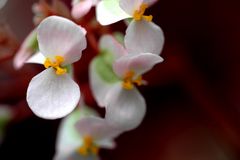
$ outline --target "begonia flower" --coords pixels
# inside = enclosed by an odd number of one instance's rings
[[[77,105],[79,101],[80,97],[80,90],[78,85],[73,81],[71,77],[68,73],[68,66],[77,61],[81,58],[82,52],[86,47],[86,40],[85,36],[84,29],[71,21],[67,19],[60,17],[52,16],[47,18],[41,22],[37,29],[37,35],[40,53],[45,56],[45,60],[43,64],[46,69],[39,74],[33,78],[29,84],[27,92],[27,101],[31,109],[37,116],[48,119],[54,119],[63,117],[70,113]]]
[[[162,30],[159,26],[152,22],[152,16],[146,16],[144,15],[146,8],[156,2],[156,0],[114,0],[110,1],[106,0],[102,0],[102,1],[98,3],[96,13],[97,11],[97,19],[101,25],[106,25],[111,24],[120,20],[128,18],[134,18],[129,24],[127,28],[125,40],[125,44],[128,51],[132,53],[136,52],[137,53],[149,53],[160,54],[162,50],[164,42],[164,38]],[[150,50],[153,48],[155,50]]]
[[[71,14],[74,19],[79,19],[86,15],[90,10],[93,7],[97,5],[97,3],[101,0],[72,0],[72,9]]]
[[[115,147],[115,143],[112,139],[118,135],[119,135],[119,132],[113,129],[108,125],[104,119],[97,117],[97,114],[92,110],[86,106],[81,106],[81,108],[77,109],[64,119],[61,124],[60,127],[57,139],[56,149],[56,153],[53,160],[65,160],[69,159],[74,160],[98,160],[99,158],[98,153],[100,148],[112,149]]]
[[[146,110],[146,104],[144,99],[135,86],[140,86],[146,83],[142,78],[142,75],[152,69],[154,65],[163,61],[163,60],[159,55],[161,50],[162,45],[156,45],[159,43],[151,43],[152,41],[141,44],[141,43],[136,47],[138,40],[137,38],[133,41],[129,41],[129,36],[132,38],[127,31],[127,33],[124,40],[125,42],[126,49],[120,44],[110,35],[104,36],[101,38],[100,43],[101,54],[94,59],[91,63],[90,68],[90,82],[92,91],[95,98],[100,106],[106,106],[106,114],[105,118],[110,124],[120,128],[124,130],[130,130],[136,128],[141,122],[145,114]]]
[[[49,5],[45,0],[41,0],[37,3],[33,4],[32,8],[34,15],[34,16],[33,20],[35,25],[37,25],[44,19],[49,16],[56,15],[61,16],[67,18],[71,18],[70,12],[68,8],[62,1],[58,0],[53,0],[51,5]],[[13,64],[15,69],[19,69],[23,66],[25,62],[28,62],[29,58],[37,53],[39,49],[38,50],[38,45],[36,29],[37,28],[33,29],[25,39],[20,47],[19,51],[16,54],[14,58]]]
[[[151,22],[153,17],[150,15],[148,16],[144,15],[146,9],[151,5],[157,1],[158,0],[103,0],[99,2],[96,8],[96,13],[97,19],[101,25],[108,25],[119,21],[124,19],[131,18],[132,18],[137,21],[144,20]]]

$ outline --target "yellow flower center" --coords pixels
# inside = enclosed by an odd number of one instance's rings
[[[62,75],[66,73],[67,71],[67,69],[60,66],[64,61],[64,58],[61,56],[55,56],[55,60],[53,63],[53,60],[52,62],[50,58],[46,58],[45,62],[44,63],[44,67],[47,68],[52,67],[56,70],[56,74],[58,75]]]
[[[143,85],[143,81],[142,76],[138,76],[137,78],[133,78],[135,77],[135,73],[134,71],[130,71],[126,73],[123,79],[122,87],[125,89],[129,90],[133,89],[135,83],[136,84],[139,86]]]
[[[98,155],[99,151],[99,147],[94,143],[92,137],[88,136],[85,136],[83,139],[83,144],[82,146],[78,148],[77,152],[81,155],[86,156],[90,155],[88,154]]]
[[[149,22],[151,22],[153,18],[153,16],[151,15],[148,16],[144,15],[145,11],[148,7],[148,5],[144,3],[140,6],[140,9],[135,11],[133,16],[134,20],[139,21],[143,19]]]

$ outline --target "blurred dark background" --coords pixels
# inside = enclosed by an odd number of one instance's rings
[[[141,92],[145,97],[147,102],[147,114],[141,126],[135,130],[124,134],[117,139],[118,147],[114,150],[101,150],[101,156],[103,160],[130,160],[134,159],[143,160],[147,159],[156,160],[236,160],[240,159],[240,69],[240,0],[203,0],[199,1],[191,0],[158,0],[160,1],[147,11],[154,16],[153,21],[163,29],[166,40],[162,55],[165,61],[157,66],[144,77],[150,84],[140,88]],[[12,59],[0,62],[0,103],[10,105],[14,110],[15,117],[7,127],[5,139],[0,147],[0,160],[20,159],[51,160],[55,150],[55,143],[57,131],[60,120],[49,121],[38,118],[32,114],[27,105],[25,99],[26,89],[31,78],[43,68],[33,65],[26,65],[20,71],[15,71],[12,66]],[[9,23],[12,30],[20,43],[33,28],[31,6],[34,0],[9,0],[7,4],[0,12],[0,21]],[[89,62],[88,56],[84,55],[80,63],[76,64],[76,68],[84,68],[78,70],[77,77],[81,87],[81,91],[86,95],[86,103],[93,106],[97,107],[91,96],[87,81],[87,67],[85,63],[81,63],[84,59]],[[65,1],[70,7],[70,1]]]

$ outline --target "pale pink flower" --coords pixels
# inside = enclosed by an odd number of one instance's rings
[[[37,35],[40,53],[38,55],[39,59],[35,57],[35,63],[43,63],[46,69],[34,77],[29,84],[27,92],[27,101],[31,109],[37,116],[48,119],[54,119],[63,117],[70,113],[77,105],[79,101],[80,97],[80,90],[78,85],[72,79],[71,75],[68,74],[67,66],[68,66],[77,61],[81,58],[82,52],[86,47],[85,30],[81,27],[69,20],[65,18],[54,16],[52,16],[47,18],[41,22],[37,29]],[[43,55],[45,58],[44,64],[43,61]]]

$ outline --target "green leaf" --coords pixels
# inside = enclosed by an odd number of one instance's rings
[[[121,0],[103,0],[102,2],[104,6],[108,12],[113,14],[114,15],[118,17],[129,17],[129,15],[123,10],[121,8],[119,4],[119,1]]]
[[[35,52],[39,51],[39,49],[37,37],[37,33],[34,29],[27,38],[26,42],[28,47],[30,48]]]
[[[110,83],[115,83],[119,81],[121,81],[120,80],[114,72],[112,66],[114,58],[113,54],[112,54],[106,50],[102,50],[99,56],[95,57],[92,63],[95,67],[96,70],[99,75],[105,82]]]
[[[75,124],[81,119],[85,117],[92,116],[96,116],[97,114],[96,112],[87,106],[81,106],[81,109],[77,108],[68,116],[64,119],[63,124],[63,131],[69,133],[66,135],[68,135],[77,140],[80,140],[81,138],[79,134],[75,128]]]
[[[115,38],[120,44],[124,45],[124,37],[123,33],[119,32],[114,32],[113,35]]]

